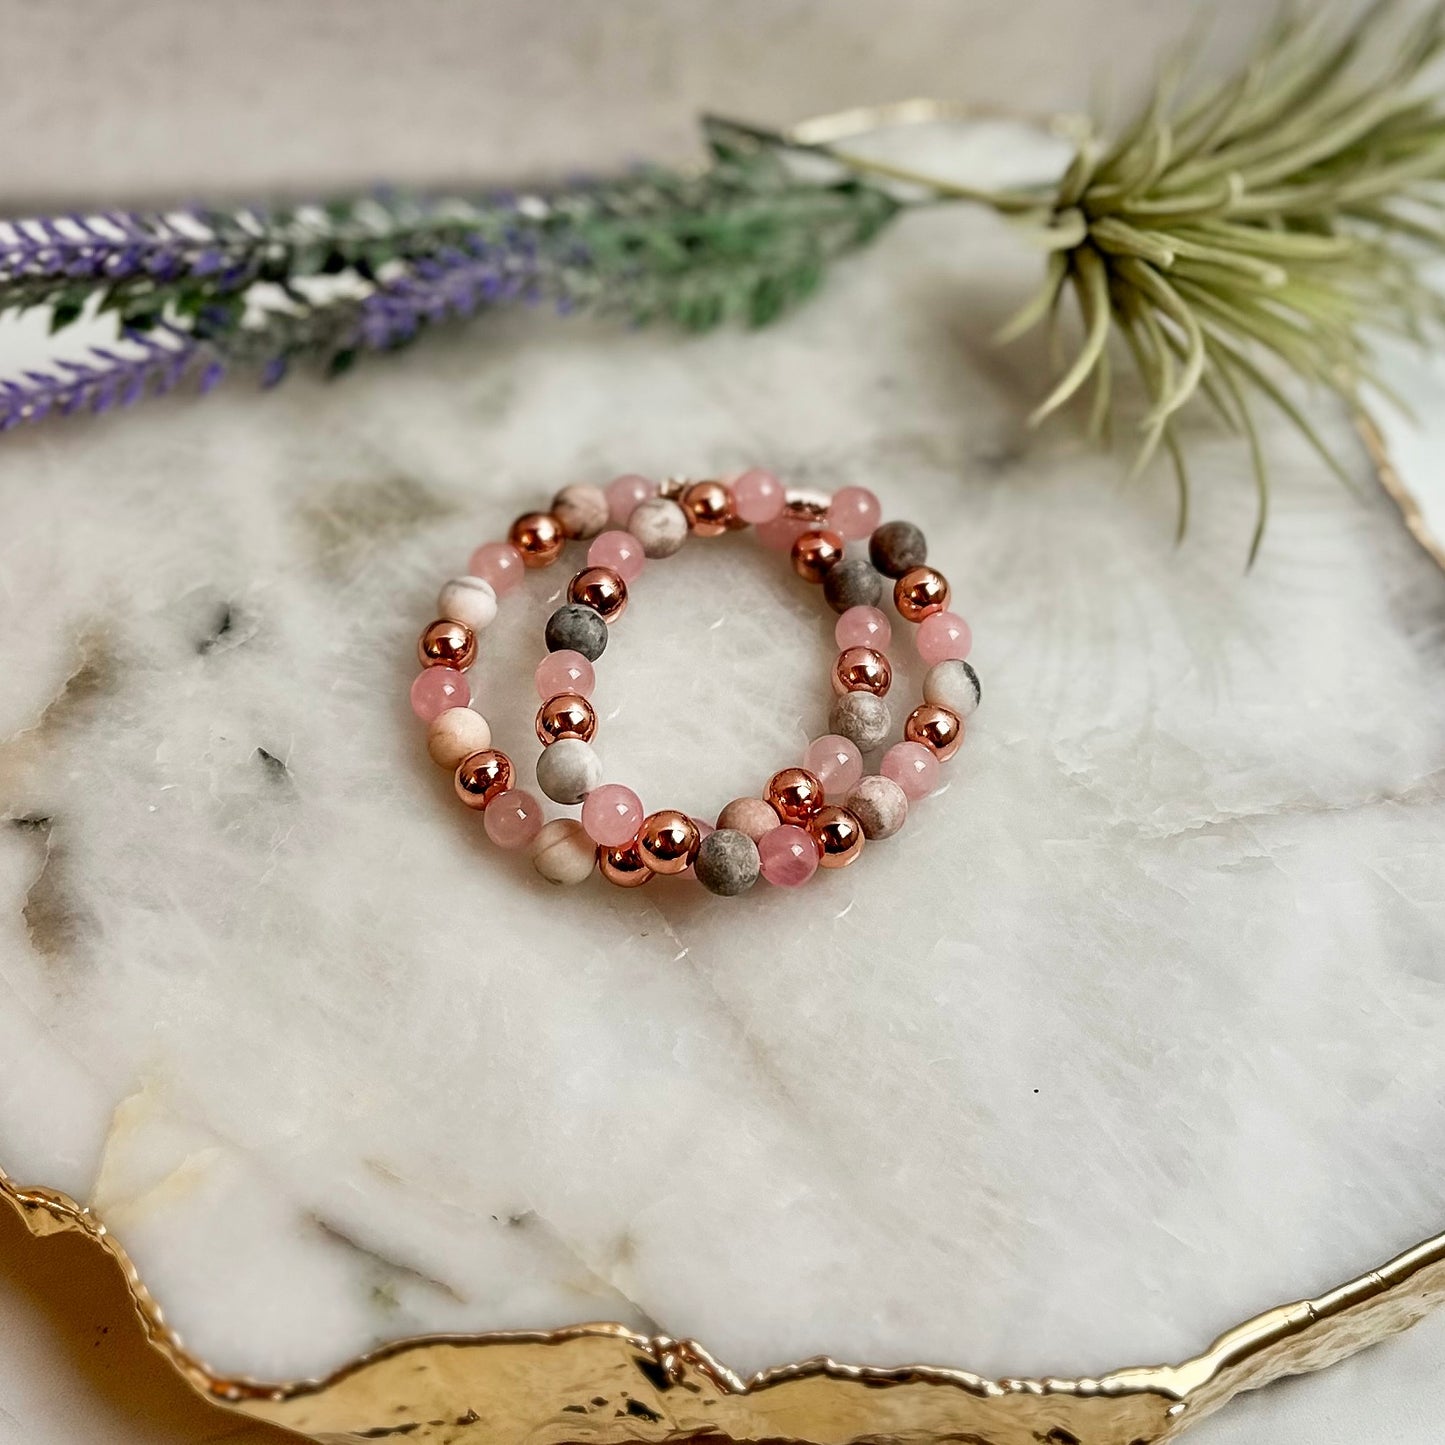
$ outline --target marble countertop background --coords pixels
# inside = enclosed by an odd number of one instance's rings
[[[1037,345],[996,352],[988,337],[1033,280],[1038,261],[986,217],[919,215],[772,332],[689,339],[521,314],[491,320],[330,386],[299,379],[267,398],[244,389],[0,441],[0,1166],[95,1204],[189,1343],[221,1369],[295,1378],[400,1334],[613,1320],[697,1337],[741,1371],[813,1353],[1014,1373],[1078,1373],[1190,1354],[1252,1311],[1337,1283],[1445,1225],[1440,1168],[1445,1086],[1445,579],[1405,533],[1342,417],[1320,419],[1363,483],[1353,499],[1285,432],[1274,433],[1275,521],[1259,566],[1242,574],[1253,502],[1239,449],[1200,425],[1194,529],[1176,552],[1167,480],[1132,488],[1065,423],[1031,435],[1022,422],[1047,373]],[[411,642],[440,579],[513,514],[568,479],[737,469],[758,462],[811,485],[875,484],[889,508],[925,521],[975,627],[986,701],[951,785],[896,845],[798,899],[553,893],[485,845],[426,761],[405,705]],[[0,113],[27,143],[0,154],[0,182],[24,204],[545,172],[692,152],[699,108],[770,120],[921,92],[1045,109],[1082,106],[1108,66],[1121,104],[1197,11],[1139,3],[401,4],[11,8]],[[709,814],[820,732],[827,626],[818,604],[738,541],[705,554],[684,608],[651,606],[645,579],[603,674],[611,773]],[[1425,1442],[1444,1397],[1433,1325],[1326,1380],[1252,1400],[1196,1438]],[[551,576],[506,620],[479,678],[502,737],[527,736],[526,688]],[[50,1445],[44,1357],[26,1348],[0,1360],[0,1433]],[[1254,19],[1245,3],[1219,6],[1208,54],[1237,51]],[[34,331],[5,327],[0,357],[29,356]],[[685,723],[660,729],[657,698]]]

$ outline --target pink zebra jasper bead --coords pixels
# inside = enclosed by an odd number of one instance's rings
[[[638,504],[657,493],[657,487],[645,478],[632,473],[617,477],[605,489],[609,510],[609,519],[614,527],[623,528]]]
[[[768,523],[779,517],[785,505],[785,490],[775,475],[761,469],[752,469],[744,473],[731,484],[735,513],[740,520],[753,525]]]
[[[852,741],[839,735],[825,735],[812,741],[805,752],[803,767],[818,778],[830,799],[839,799],[848,793],[859,781],[863,774],[862,753]]]
[[[418,718],[428,724],[449,708],[468,706],[471,697],[469,683],[461,672],[446,666],[424,668],[411,685],[410,698],[412,709]]]
[[[848,540],[859,540],[869,537],[878,526],[881,519],[881,506],[879,500],[870,490],[860,487],[844,487],[835,494],[827,515],[827,525]]]
[[[582,804],[581,821],[589,837],[604,847],[617,848],[629,843],[636,837],[644,818],[641,801],[631,789],[619,784],[603,784],[587,793]]]
[[[535,688],[540,699],[544,702],[563,694],[572,694],[589,699],[595,687],[595,671],[590,661],[580,652],[563,649],[547,654],[537,666],[534,676]]]
[[[517,849],[530,846],[540,832],[543,824],[542,806],[532,794],[524,790],[511,790],[501,794],[488,805],[483,816],[484,827],[489,837],[498,846],[509,849]]]
[[[839,617],[835,627],[835,639],[841,652],[856,647],[865,647],[881,651],[889,645],[892,635],[891,624],[886,614],[874,606],[856,606],[847,609]]]
[[[917,801],[931,794],[938,785],[940,764],[934,754],[924,744],[905,740],[889,748],[881,760],[880,773],[897,784],[911,801]]]
[[[777,887],[797,887],[807,882],[818,869],[820,860],[818,845],[806,829],[788,823],[770,831],[758,843],[762,876]]]
[[[931,667],[943,661],[966,659],[971,650],[972,638],[970,627],[962,617],[952,611],[940,611],[927,616],[919,623],[916,638],[917,651],[924,662]]]
[[[469,574],[488,582],[498,597],[514,591],[522,583],[525,567],[521,552],[508,542],[490,542],[482,545],[473,553],[469,563]]]
[[[645,554],[641,542],[629,532],[617,530],[609,530],[599,535],[590,545],[587,556],[588,567],[605,567],[615,571],[629,584],[641,574],[645,564]]]

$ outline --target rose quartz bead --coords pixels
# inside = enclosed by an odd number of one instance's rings
[[[510,790],[499,795],[486,808],[483,819],[485,830],[495,844],[506,849],[517,849],[530,846],[541,830],[543,823],[542,805],[531,793],[524,790]]]
[[[642,572],[646,560],[642,543],[627,531],[611,530],[599,535],[590,545],[587,556],[588,567],[607,567],[617,572],[629,584]]]
[[[922,799],[934,791],[938,784],[940,764],[937,758],[925,745],[905,740],[888,749],[881,760],[880,773],[898,784],[911,801]]]
[[[464,673],[446,666],[438,666],[424,669],[413,682],[410,691],[411,706],[418,718],[428,723],[450,708],[467,706],[471,700],[470,688]]]
[[[839,617],[835,627],[835,638],[841,652],[854,647],[866,647],[881,651],[891,643],[891,624],[886,614],[876,607],[868,606],[856,606],[847,609]]]
[[[863,773],[862,753],[853,742],[839,735],[825,735],[812,741],[805,752],[803,766],[820,780],[828,798],[841,798],[859,782]]]
[[[817,845],[806,830],[795,825],[783,825],[765,834],[758,844],[762,875],[773,885],[783,887],[797,887],[808,881],[819,868],[819,853]]]
[[[916,638],[916,647],[921,658],[930,667],[946,660],[967,658],[971,649],[972,638],[969,626],[961,616],[949,610],[930,614],[919,623]]]
[[[809,519],[782,514],[777,517],[758,526],[756,530],[759,541],[766,549],[789,552],[797,538],[817,525]]]
[[[731,485],[735,513],[742,521],[756,525],[773,521],[780,515],[785,504],[785,494],[783,486],[773,474],[761,469],[751,469],[740,476]]]
[[[603,784],[587,793],[582,806],[581,821],[589,837],[599,844],[608,847],[620,847],[632,841],[640,829],[644,816],[640,799],[631,789],[617,784]]]
[[[657,493],[657,486],[635,473],[616,477],[605,489],[609,507],[609,519],[614,526],[620,528],[624,527],[636,506]]]
[[[595,672],[590,661],[583,654],[571,650],[563,649],[548,654],[537,666],[534,676],[536,691],[543,702],[568,693],[588,698],[595,688]]]
[[[834,497],[828,511],[827,525],[848,540],[859,540],[870,537],[881,521],[881,506],[877,497],[868,489],[850,486],[840,489]]]
[[[515,590],[522,582],[525,569],[521,551],[507,542],[490,542],[482,545],[473,553],[469,563],[469,573],[488,582],[499,597]]]

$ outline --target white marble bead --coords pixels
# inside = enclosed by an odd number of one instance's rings
[[[587,792],[597,787],[602,779],[602,766],[599,756],[590,744],[578,738],[565,738],[545,748],[537,763],[536,771],[538,786],[553,801],[566,805],[580,803]]]
[[[628,522],[628,530],[642,545],[645,556],[649,558],[663,558],[675,554],[687,539],[689,530],[686,514],[676,502],[662,497],[653,497],[640,503],[631,513]]]
[[[976,672],[968,662],[958,659],[946,659],[931,667],[924,678],[922,690],[925,701],[947,709],[959,717],[967,717],[975,711],[981,698],[981,688]]]
[[[533,844],[532,861],[538,874],[552,884],[575,885],[584,882],[595,869],[597,846],[587,834],[579,821],[569,818],[556,818],[545,824]]]
[[[554,497],[551,508],[569,538],[587,540],[595,537],[606,528],[609,518],[609,503],[605,492],[600,487],[589,484],[574,484],[562,488]]]
[[[491,729],[486,718],[469,707],[453,707],[438,714],[429,724],[427,734],[427,749],[433,761],[449,771],[454,770],[467,756],[490,748],[492,739]]]
[[[460,576],[451,579],[443,585],[438,597],[437,608],[438,617],[461,623],[478,632],[488,626],[496,617],[498,605],[497,596],[492,586],[485,579],[473,576]]]

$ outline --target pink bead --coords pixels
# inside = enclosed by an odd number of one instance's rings
[[[540,832],[543,822],[542,806],[532,794],[524,790],[510,790],[499,795],[486,807],[483,820],[486,833],[496,845],[509,849],[518,849],[530,845]]]
[[[918,626],[916,645],[920,657],[930,667],[946,660],[967,658],[971,649],[972,639],[970,627],[961,616],[949,610],[928,615]]]
[[[622,528],[626,526],[632,512],[639,503],[657,494],[657,487],[645,478],[634,474],[627,474],[618,477],[608,484],[605,490],[609,506],[609,519],[615,527]]]
[[[415,679],[410,690],[411,707],[419,719],[429,723],[441,713],[453,707],[466,707],[472,697],[467,679],[460,671],[444,666],[425,668]]]
[[[886,614],[876,607],[866,606],[856,606],[848,609],[840,615],[835,626],[835,638],[840,651],[859,646],[872,648],[881,652],[891,643],[891,624]]]
[[[595,672],[590,661],[582,654],[569,650],[561,650],[547,654],[538,665],[534,675],[536,690],[542,702],[567,693],[590,697],[595,687]]]
[[[761,469],[751,469],[740,476],[731,485],[735,514],[742,520],[750,524],[763,524],[774,520],[780,515],[785,504],[785,494],[783,486],[773,474]]]
[[[469,563],[469,574],[487,580],[499,598],[513,591],[521,584],[525,570],[521,552],[508,542],[490,542],[482,545],[473,553]]]
[[[626,583],[631,583],[642,571],[645,564],[645,555],[641,542],[629,532],[617,530],[610,530],[602,533],[592,541],[587,555],[588,565],[594,567],[607,567],[616,571]]]
[[[819,863],[818,847],[806,829],[793,825],[783,825],[766,833],[758,844],[762,876],[775,886],[796,888],[809,880],[817,870]]]
[[[797,537],[817,524],[803,518],[783,514],[758,526],[756,530],[759,541],[766,549],[778,551],[789,551]]]
[[[582,805],[581,820],[584,830],[598,844],[609,847],[619,847],[634,840],[640,828],[644,817],[640,798],[624,785],[604,784],[587,793]]]
[[[937,757],[921,743],[905,741],[894,745],[883,756],[880,768],[882,775],[897,783],[910,800],[916,801],[927,796],[935,790],[938,783],[940,766]]]
[[[831,799],[840,798],[848,792],[860,781],[863,771],[863,763],[860,749],[850,740],[838,735],[825,735],[812,741],[805,752],[803,766],[821,781],[826,795]]]
[[[850,486],[840,489],[835,495],[829,508],[827,523],[830,528],[838,532],[847,540],[859,540],[869,537],[881,522],[881,506],[877,497],[868,489]]]

